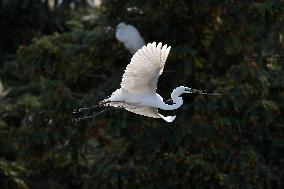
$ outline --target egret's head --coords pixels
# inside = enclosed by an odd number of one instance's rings
[[[205,92],[199,89],[195,89],[187,87],[181,86],[179,87],[177,87],[173,92],[174,94],[178,96],[184,93],[193,93],[203,95],[222,95],[219,93],[207,93],[205,90]]]
[[[180,94],[187,93],[191,93],[191,91],[192,93],[191,88],[183,86],[180,86],[176,88],[175,91]]]
[[[123,22],[121,22],[116,26],[116,30],[117,30],[126,26],[127,25]]]
[[[182,86],[181,86],[177,87],[177,88],[173,90],[172,95],[173,96],[179,96],[183,94],[184,93],[191,93],[191,88]]]

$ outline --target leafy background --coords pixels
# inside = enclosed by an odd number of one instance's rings
[[[103,188],[187,188],[273,189],[284,187],[284,132],[284,71],[283,67],[284,3],[280,1],[242,1],[228,0],[224,1],[150,0],[139,1],[113,0],[103,0],[100,7],[90,7],[87,1],[63,0],[61,4],[55,0],[55,6],[51,6],[49,0],[1,0],[0,5],[0,73],[2,86],[0,89],[0,188],[6,189]],[[121,110],[110,111],[94,119],[74,123],[73,109],[94,104],[110,94],[119,86],[123,72],[131,57],[127,50],[114,38],[114,27],[121,21],[135,25],[140,31],[146,42],[161,41],[172,46],[164,73],[159,80],[158,92],[167,99],[173,88],[180,85],[220,92],[223,96],[184,95],[185,104],[177,111],[169,114],[176,114],[177,118],[174,123],[170,124],[160,120],[143,117]],[[86,15],[92,15],[88,19],[84,19]]]

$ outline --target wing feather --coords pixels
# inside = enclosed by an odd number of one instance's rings
[[[138,107],[128,108],[124,108],[127,110],[134,113],[145,116],[155,118],[161,118],[168,122],[172,122],[176,117],[177,116],[164,116],[158,113],[158,109],[153,107],[146,107],[142,106],[144,107]]]
[[[155,93],[157,88],[157,84],[159,76],[161,75],[163,71],[164,65],[168,56],[171,47],[166,45],[162,46],[162,43],[158,43],[154,42],[153,43],[149,43],[145,46],[138,50],[132,58],[130,64],[127,66],[121,82],[121,87],[127,90],[132,93]]]

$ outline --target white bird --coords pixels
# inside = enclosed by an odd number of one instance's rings
[[[122,22],[118,24],[116,28],[116,34],[115,32],[116,39],[120,42],[124,44],[125,48],[127,48],[130,52],[131,54],[135,54],[138,50],[144,46],[145,44],[144,40],[137,29],[132,25],[128,25],[123,22]]]
[[[160,95],[156,93],[157,85],[159,76],[162,74],[166,60],[170,51],[171,47],[166,45],[162,46],[162,43],[152,42],[137,51],[126,68],[122,78],[121,87],[114,92],[112,94],[109,98],[105,99],[95,106],[86,108],[80,108],[72,113],[78,113],[84,110],[89,110],[98,106],[111,106],[115,108],[123,108],[131,112],[141,115],[154,118],[161,118],[168,122],[172,122],[177,116],[164,116],[158,113],[158,109],[169,110],[175,110],[182,106],[183,102],[181,95],[184,93],[195,93],[209,95],[221,95],[217,93],[207,93],[200,90],[193,89],[188,87],[180,86],[173,90],[171,94],[171,99],[174,104],[169,104],[165,103]],[[96,114],[75,119],[77,121],[87,119],[95,116],[110,109],[106,109]]]
[[[102,2],[101,0],[87,0],[88,4],[92,7],[101,7],[99,6],[103,3]]]
[[[182,86],[178,87],[172,91],[171,96],[173,103],[172,105],[165,103],[160,95],[156,93],[158,78],[162,74],[166,60],[170,51],[171,47],[166,45],[162,46],[162,43],[158,43],[154,42],[148,44],[139,50],[135,54],[132,58],[130,64],[127,66],[121,82],[121,88],[112,93],[110,97],[102,101],[99,105],[107,106],[120,107],[124,108],[129,111],[138,114],[154,118],[161,118],[168,122],[172,122],[177,116],[164,116],[158,113],[158,109],[169,110],[174,110],[179,108],[183,103],[183,99],[179,96],[185,93],[191,93],[208,94],[201,91]],[[213,93],[208,95],[214,95]]]

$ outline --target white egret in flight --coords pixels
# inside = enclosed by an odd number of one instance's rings
[[[118,24],[116,28],[116,32],[115,35],[117,40],[124,44],[125,48],[127,48],[130,52],[131,54],[135,54],[138,50],[144,46],[145,44],[144,40],[135,26],[131,25],[128,24],[128,25],[123,22],[122,22]]]
[[[132,58],[130,63],[126,68],[122,78],[121,87],[114,92],[112,94],[110,97],[102,101],[99,105],[104,106],[111,106],[117,108],[123,108],[131,112],[141,115],[154,118],[161,118],[168,122],[172,122],[177,116],[164,116],[158,113],[158,109],[167,110],[174,110],[179,108],[183,104],[183,100],[181,96],[184,93],[194,93],[212,95],[219,95],[211,92],[211,94],[205,93],[199,90],[188,88],[189,87],[180,86],[173,90],[171,94],[171,98],[174,104],[169,104],[165,103],[160,95],[156,93],[158,78],[162,74],[166,60],[170,51],[171,47],[166,45],[162,46],[162,43],[153,42],[148,44],[142,48],[138,50]],[[82,108],[78,110],[80,111],[86,109],[91,109],[89,108]]]

